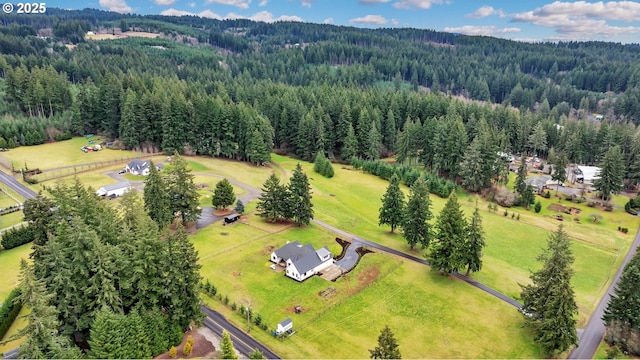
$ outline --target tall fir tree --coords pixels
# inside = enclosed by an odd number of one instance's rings
[[[307,176],[303,171],[301,165],[298,163],[289,182],[288,189],[288,208],[291,210],[292,218],[297,225],[308,225],[314,217],[311,189]]]
[[[261,195],[256,206],[259,215],[271,222],[275,222],[281,220],[284,216],[284,211],[287,204],[287,192],[285,187],[281,185],[279,179],[275,174],[271,174],[267,179],[263,185]]]
[[[402,225],[405,204],[404,201],[404,195],[400,188],[400,180],[398,176],[394,174],[391,179],[386,191],[382,198],[382,206],[379,210],[379,225],[390,225],[392,234],[394,232],[395,228]]]
[[[194,177],[191,173],[186,160],[175,151],[172,161],[172,166],[168,171],[167,180],[170,205],[173,214],[177,214],[185,225],[189,223],[197,221],[201,211],[199,207],[198,193],[194,183]]]
[[[426,181],[421,177],[411,186],[409,196],[403,216],[403,235],[412,249],[418,244],[423,248],[427,248],[431,239],[431,226],[428,222],[432,217],[428,188]]]
[[[6,340],[10,341],[25,338],[19,348],[20,358],[29,359],[74,358],[80,358],[80,351],[72,347],[68,339],[58,334],[60,324],[56,307],[50,303],[54,295],[49,294],[43,280],[37,278],[31,266],[23,258],[20,265],[20,280],[21,294],[16,300],[20,301],[23,305],[29,308],[29,313],[23,316],[26,320],[26,326]]]
[[[193,245],[189,240],[185,231],[180,223],[176,222],[176,229],[174,233],[168,235],[166,241],[166,248],[164,265],[165,277],[165,297],[163,303],[172,321],[185,328],[193,321],[199,324],[203,321],[204,316],[200,309],[201,303],[199,296],[199,289],[201,278],[199,271],[198,254]]]
[[[349,162],[354,157],[358,157],[358,141],[351,123],[347,124],[347,134],[344,139],[344,143],[341,152],[341,156],[343,160]]]
[[[160,175],[152,161],[150,161],[149,170],[149,174],[145,180],[145,184],[143,196],[144,200],[144,207],[147,213],[158,225],[162,229],[169,225],[174,217],[171,208],[168,190],[168,186],[165,181]]]
[[[532,284],[523,286],[521,296],[523,303],[522,311],[533,324],[534,332],[534,341],[539,344],[547,354],[552,355],[558,352],[563,352],[573,345],[577,345],[578,339],[576,329],[576,316],[578,312],[571,280],[574,272],[572,268],[574,257],[570,248],[570,240],[561,223],[556,231],[549,236],[547,249],[538,257],[538,261],[544,262],[542,268],[531,275]]]
[[[438,217],[435,225],[436,233],[430,247],[429,261],[433,269],[445,274],[456,272],[465,265],[464,248],[467,238],[468,225],[458,202],[455,193],[450,196],[448,200]]]
[[[527,165],[524,156],[521,159],[521,163],[518,169],[517,175],[515,183],[515,190],[518,194],[522,196],[522,195],[526,189],[527,185],[525,181],[527,176]]]
[[[555,158],[553,163],[553,167],[552,180],[557,181],[558,185],[556,185],[556,196],[558,192],[559,184],[564,183],[567,179],[567,166],[569,162],[565,152],[563,151],[555,155]]]
[[[213,195],[212,200],[212,204],[214,208],[219,209],[225,209],[234,203],[236,199],[233,188],[231,184],[228,179],[224,178],[223,180],[219,181],[216,185]]]
[[[467,190],[475,193],[491,184],[484,180],[488,178],[484,173],[485,166],[484,165],[484,158],[481,152],[481,144],[477,136],[468,147],[464,157],[464,160],[461,166],[460,175],[462,179],[462,186]]]
[[[386,325],[381,332],[378,338],[377,346],[373,349],[369,350],[371,359],[401,359],[401,355],[397,341],[391,329]]]
[[[621,152],[620,146],[616,145],[608,150],[605,154],[601,164],[601,170],[598,177],[594,182],[594,188],[599,191],[603,200],[608,201],[611,199],[611,194],[617,194],[622,190],[624,173],[624,164]]]
[[[469,276],[470,272],[477,272],[481,270],[482,266],[482,258],[483,254],[482,252],[485,245],[485,238],[482,223],[482,219],[478,208],[476,205],[471,221],[468,226],[466,233],[467,237],[463,249],[463,253],[464,263],[467,267],[466,276]]]
[[[626,266],[604,313],[603,319],[606,326],[605,339],[609,344],[618,346],[624,351],[636,356],[640,354],[640,297],[637,290],[640,289],[640,252],[637,252]]]

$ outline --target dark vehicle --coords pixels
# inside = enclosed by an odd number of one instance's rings
[[[224,218],[224,223],[223,225],[231,224],[239,220],[240,219],[240,215],[238,214],[230,214]]]

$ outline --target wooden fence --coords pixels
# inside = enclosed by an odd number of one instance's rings
[[[55,168],[46,170],[42,170],[42,173],[31,177],[32,179],[36,179],[38,183],[57,179],[99,169],[127,163],[134,159],[147,159],[160,154],[148,154],[148,155],[133,157],[124,157],[116,159],[102,161],[90,163],[73,165]]]

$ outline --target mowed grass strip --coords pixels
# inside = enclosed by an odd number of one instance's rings
[[[273,330],[277,323],[288,317],[292,318],[296,334],[281,341],[274,338],[268,333],[252,326],[251,334],[285,358],[362,358],[368,356],[368,349],[373,348],[380,331],[385,325],[391,326],[400,344],[403,356],[407,358],[446,357],[528,358],[540,356],[539,350],[532,344],[528,329],[522,327],[523,319],[515,308],[460,281],[439,276],[423,265],[404,261],[383,253],[366,254],[354,271],[333,283],[314,276],[301,284],[270,268],[269,256],[272,250],[285,244],[287,240],[298,240],[302,243],[311,243],[317,248],[326,244],[335,255],[340,251],[334,235],[314,225],[304,228],[282,226],[279,232],[267,231],[249,225],[239,224],[225,227],[215,224],[193,236],[194,244],[200,253],[202,267],[201,274],[215,285],[222,296],[238,306],[250,306]],[[218,300],[208,300],[209,304],[222,311],[239,326],[246,329],[246,318],[224,306]],[[326,297],[319,294],[331,288],[336,290]],[[302,306],[304,312],[295,315],[294,306]],[[249,218],[251,224],[262,220]]]
[[[9,329],[5,335],[0,341],[5,341],[28,325],[27,320],[24,316],[28,314],[29,310],[28,308],[23,306],[18,316]],[[10,342],[4,345],[0,344],[0,354],[16,348],[26,339],[24,337]]]
[[[260,189],[271,173],[279,174],[279,170],[268,166],[257,166],[254,164],[227,159],[206,157],[191,157],[185,156],[192,166],[194,173],[205,173],[216,174],[231,179],[235,179],[258,189]]]
[[[471,216],[477,201],[482,216],[487,245],[484,251],[484,265],[481,271],[471,277],[515,299],[519,299],[521,289],[519,284],[529,284],[531,272],[539,269],[542,264],[535,259],[546,247],[547,239],[550,233],[556,230],[560,222],[550,217],[558,211],[544,210],[539,214],[519,207],[507,209],[508,216],[503,215],[504,209],[500,207],[496,213],[488,211],[488,202],[474,195],[469,195],[459,191],[461,207],[467,217]],[[309,178],[312,186],[315,217],[347,231],[401,251],[421,257],[424,251],[411,251],[400,233],[391,234],[388,227],[378,227],[378,213],[388,182],[380,178],[354,170],[350,167],[334,164],[335,176],[330,180],[312,171],[313,164],[275,155],[275,159],[290,173],[299,161]],[[562,204],[580,209],[580,223],[573,221],[573,217],[568,215],[563,223],[566,230],[574,241],[572,248],[576,260],[574,265],[575,275],[573,281],[577,301],[580,308],[580,326],[587,319],[606,289],[629,246],[633,238],[632,234],[623,234],[616,229],[621,223],[632,229],[637,229],[640,222],[636,217],[630,216],[620,209],[608,212],[589,207],[585,204],[575,204],[560,199]],[[432,210],[435,220],[446,200],[431,194]],[[536,196],[536,201],[540,200],[544,209],[560,200],[556,198],[546,199]],[[589,221],[589,214],[594,212],[602,213],[603,219],[598,225]],[[516,216],[511,214],[520,214],[520,221]]]
[[[29,243],[12,249],[0,251],[0,268],[2,275],[0,278],[0,301],[3,301],[13,289],[19,285],[19,268],[21,259],[28,260],[32,244]]]

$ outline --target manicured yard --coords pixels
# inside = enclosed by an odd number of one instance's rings
[[[19,284],[19,268],[21,259],[28,259],[31,251],[31,242],[13,249],[0,251],[0,267],[2,271],[2,276],[0,276],[0,302],[4,300],[12,290],[14,288]]]
[[[287,240],[298,240],[303,243],[311,243],[317,247],[327,245],[335,255],[341,249],[334,240],[334,235],[314,225],[304,228],[290,227],[265,223],[251,215],[247,224],[237,224],[227,228],[216,223],[191,237],[200,254],[203,276],[217,286],[220,295],[229,297],[229,304],[248,305],[273,329],[277,323],[287,317],[292,317],[296,334],[280,342],[266,332],[253,327],[250,333],[285,358],[363,358],[374,345],[380,330],[387,324],[392,327],[400,344],[403,356],[409,358],[440,357],[494,357],[540,357],[536,347],[532,345],[527,329],[522,327],[522,317],[513,307],[462,282],[439,276],[423,265],[403,261],[389,255],[379,253],[367,254],[352,272],[332,283],[316,276],[300,284],[269,268],[269,256],[272,250],[285,244]],[[207,303],[226,313],[238,326],[246,328],[246,319],[223,305],[220,301],[208,299]],[[334,294],[325,297],[318,294],[330,288],[337,289]],[[302,314],[295,314],[293,310],[298,305],[303,307]]]

